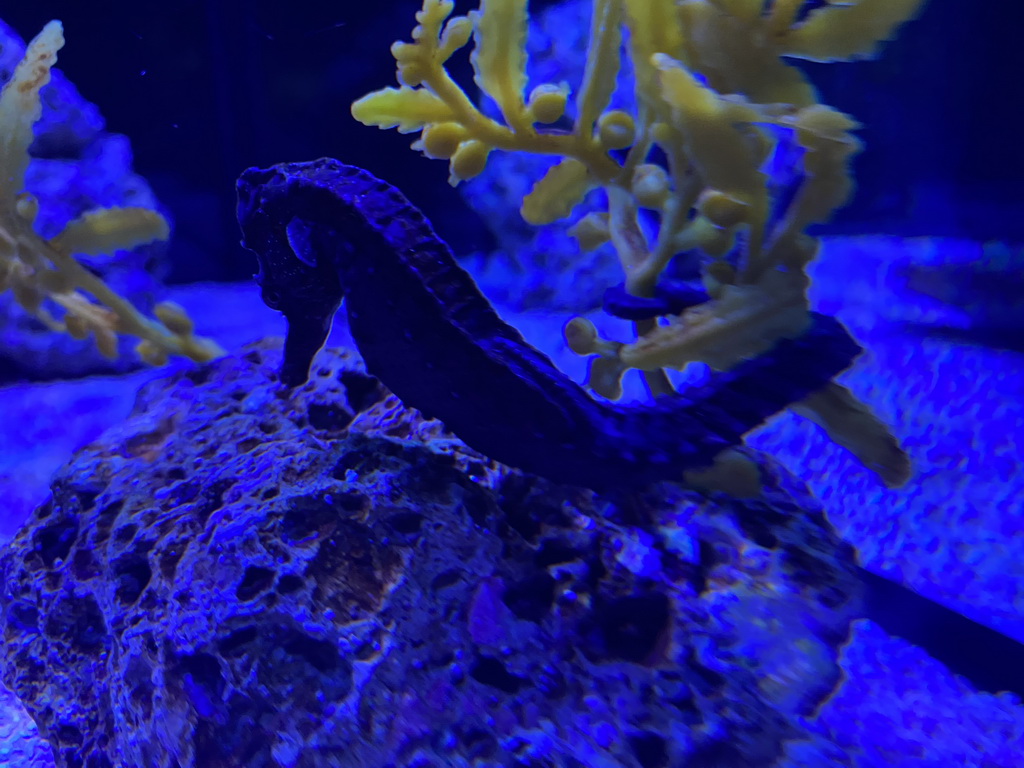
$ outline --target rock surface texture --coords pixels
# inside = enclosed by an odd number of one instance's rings
[[[132,417],[80,452],[55,480],[52,501],[37,510],[0,559],[4,650],[0,675],[36,720],[60,767],[138,766],[195,768],[359,766],[622,766],[627,768],[773,766],[794,740],[813,738],[798,724],[838,682],[837,651],[859,606],[851,550],[836,539],[816,503],[799,482],[761,458],[765,492],[756,502],[704,496],[667,483],[618,500],[543,482],[493,464],[399,403],[350,355],[332,350],[320,356],[311,381],[288,398],[275,381],[280,351],[270,342],[204,367],[156,380],[142,388]]]

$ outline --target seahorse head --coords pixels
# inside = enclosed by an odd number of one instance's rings
[[[281,379],[288,386],[298,386],[307,380],[312,359],[326,341],[333,319],[343,298],[343,291],[335,265],[316,244],[322,224],[315,206],[310,207],[308,168],[314,164],[281,164],[268,169],[249,168],[238,179],[238,218],[243,234],[243,245],[256,255],[259,269],[255,275],[264,303],[285,315],[288,325]]]

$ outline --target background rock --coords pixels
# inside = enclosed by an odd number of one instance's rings
[[[97,107],[85,100],[59,70],[54,72],[51,82],[40,92],[44,112],[35,127],[35,140],[30,149],[32,159],[26,175],[26,189],[40,200],[36,231],[46,239],[59,233],[68,222],[89,209],[117,206],[140,206],[161,209],[147,183],[132,171],[132,154],[127,137],[107,132]],[[0,382],[23,379],[35,380],[73,377],[102,372],[121,372],[138,367],[139,362],[131,351],[137,341],[124,338],[121,343],[122,355],[113,362],[101,356],[92,343],[83,343],[63,334],[55,334],[19,307],[9,292],[0,294]],[[161,290],[159,278],[165,267],[166,243],[153,243],[113,254],[79,259],[105,280],[109,286],[145,312],[154,305]],[[24,52],[24,42],[0,20],[0,84],[6,83]]]

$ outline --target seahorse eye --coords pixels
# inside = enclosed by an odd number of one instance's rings
[[[270,308],[275,310],[279,310],[281,305],[282,299],[280,292],[274,289],[265,289],[260,293],[265,304]]]

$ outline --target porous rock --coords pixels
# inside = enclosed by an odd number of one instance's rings
[[[323,352],[309,383],[288,397],[274,379],[280,349],[264,342],[234,357],[154,381],[141,390],[132,417],[83,450],[55,478],[52,501],[36,511],[0,559],[3,654],[0,673],[49,740],[58,766],[247,767],[605,766],[626,768],[772,766],[802,732],[798,721],[828,695],[840,675],[835,656],[858,606],[851,550],[836,539],[815,502],[793,478],[762,458],[765,493],[755,502],[699,494],[668,483],[615,499],[548,483],[493,464],[402,405],[348,353]]]

